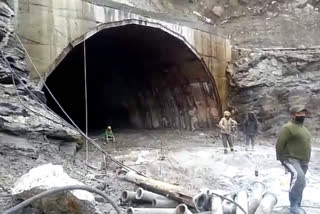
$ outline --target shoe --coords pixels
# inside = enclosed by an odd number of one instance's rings
[[[228,153],[227,149],[224,149],[224,154],[227,154]]]
[[[290,213],[293,214],[303,214],[306,212],[304,210],[296,206],[294,207],[290,207]]]

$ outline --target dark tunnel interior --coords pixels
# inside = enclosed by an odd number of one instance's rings
[[[86,47],[88,107],[88,123],[89,131],[101,130],[110,124],[114,129],[131,128],[156,128],[165,127],[190,129],[192,117],[199,117],[200,112],[192,114],[192,110],[201,108],[201,102],[213,108],[217,108],[217,103],[214,94],[214,88],[208,75],[201,62],[189,48],[180,40],[160,29],[136,25],[127,25],[102,30],[85,41]],[[72,49],[46,80],[47,85],[65,110],[81,129],[85,129],[85,92],[84,69],[84,42]],[[63,114],[44,88],[47,99],[47,105],[57,113],[65,118]]]

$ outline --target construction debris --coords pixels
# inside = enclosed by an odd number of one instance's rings
[[[194,195],[185,195],[179,196],[180,192],[183,188],[178,186],[169,184],[139,175],[129,171],[124,177],[128,181],[133,182],[140,186],[142,186],[147,189],[138,188],[136,192],[124,191],[121,196],[122,202],[130,202],[129,205],[132,206],[127,209],[127,214],[188,214],[206,212],[214,214],[271,214],[274,207],[277,203],[277,197],[273,194],[269,192],[266,192],[266,186],[260,182],[255,182],[247,189],[243,189],[231,194],[223,194],[218,191],[213,191],[208,189]],[[144,202],[146,204],[152,202],[153,208],[135,208],[136,203],[130,203],[134,201],[139,203],[140,207]]]
[[[193,198],[191,197],[189,193],[185,193],[182,187],[175,185],[170,184],[150,178],[140,175],[134,172],[127,172],[124,177],[125,180],[135,183],[140,186],[147,189],[152,191],[158,194],[163,195],[177,201],[181,203],[184,203],[190,206],[194,206]],[[150,201],[152,202],[152,200],[156,198],[154,198]],[[139,199],[141,198],[136,198]]]

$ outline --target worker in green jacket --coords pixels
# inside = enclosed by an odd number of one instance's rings
[[[112,130],[111,126],[107,126],[107,129],[105,131],[105,143],[110,143],[108,142],[114,143],[115,141],[115,137]]]
[[[286,169],[290,172],[291,176],[291,180],[289,193],[290,209],[291,213],[296,214],[301,213],[301,204],[303,191],[305,187],[306,183],[305,179],[305,175],[308,169],[308,164],[310,159],[311,151],[311,135],[307,128],[303,124],[307,110],[302,106],[295,106],[290,109],[292,120],[283,126],[279,135],[276,146],[276,152],[277,158]]]

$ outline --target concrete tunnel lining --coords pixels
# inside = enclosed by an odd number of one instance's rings
[[[215,83],[206,66],[194,49],[183,40],[162,29],[143,25],[131,24],[119,25],[112,23],[109,27],[96,29],[81,38],[86,39],[87,57],[89,129],[94,130],[103,128],[109,124],[119,128],[173,128],[192,129],[192,122],[196,121],[197,126],[205,128],[210,127],[217,121],[221,110],[221,106]],[[49,87],[62,105],[79,126],[83,129],[85,124],[84,102],[83,43],[80,38],[74,41],[72,50],[66,49],[57,60],[56,66],[46,80]],[[48,106],[62,116],[62,114],[48,95]],[[105,79],[108,75],[113,77],[110,83]],[[112,96],[106,96],[106,91],[112,91]],[[119,83],[120,79],[126,83]],[[114,65],[120,66],[117,70]]]

